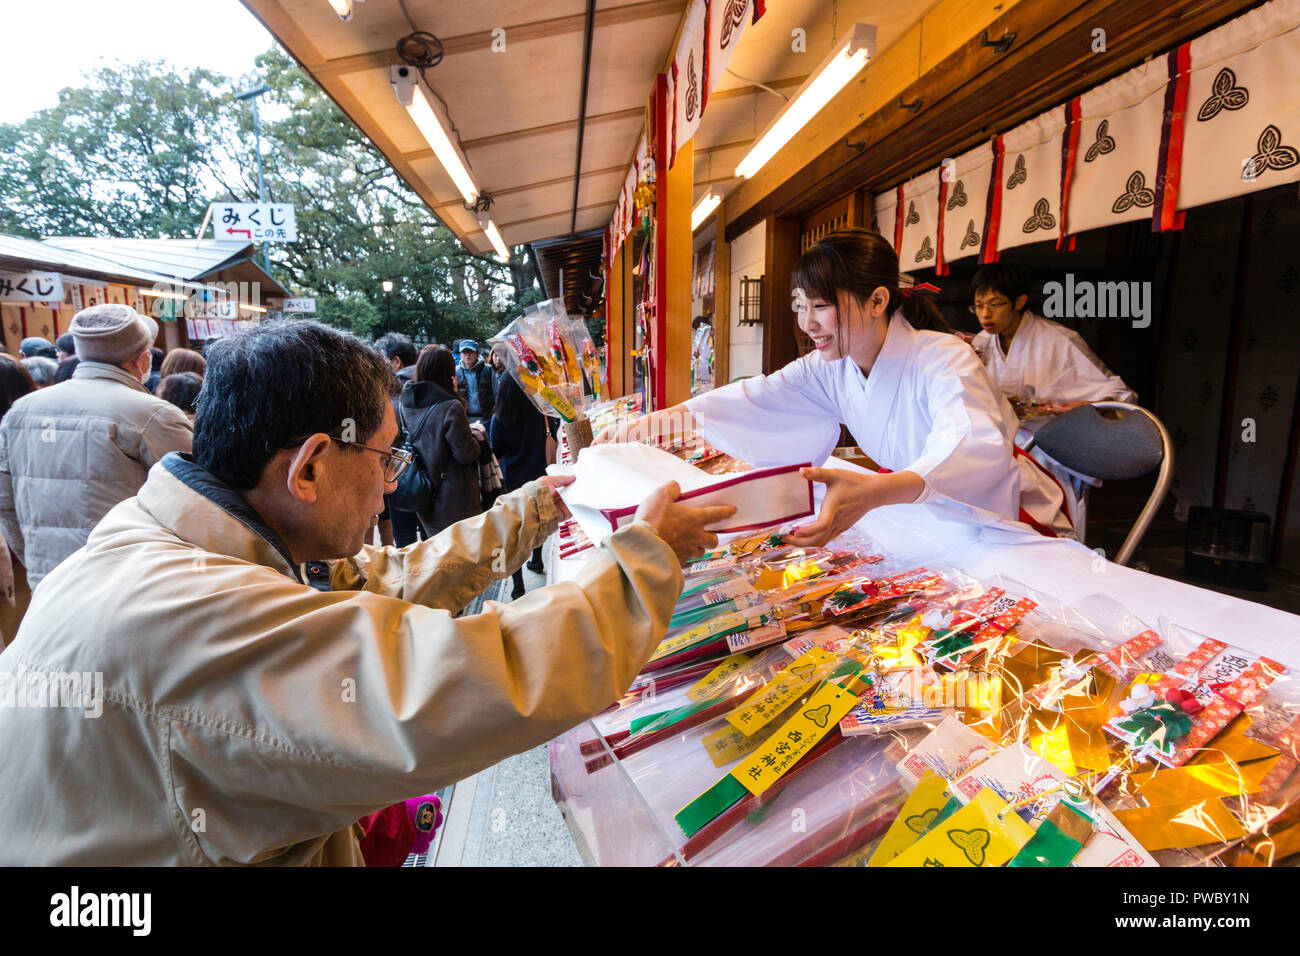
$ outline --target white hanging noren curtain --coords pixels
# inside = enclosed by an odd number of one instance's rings
[[[1165,91],[1169,79],[1165,58],[1159,56],[1080,96],[1079,131],[1067,213],[1067,232],[1074,233],[1132,220],[1149,219],[1153,216]]]
[[[903,226],[901,247],[897,250],[901,271],[936,267],[937,258],[936,244],[939,206],[939,169],[933,169],[906,182],[903,188]]]
[[[1300,180],[1300,79],[1296,73],[1300,58],[1300,0],[1274,0],[1190,42],[1181,170],[1177,209],[1185,209]]]
[[[1004,152],[999,187],[1001,197],[997,239],[997,251],[1049,239],[1055,240],[1059,236],[1062,162],[1062,136],[1065,125],[1065,106],[1060,106],[1037,116],[1006,133],[1002,138]]]
[[[986,142],[954,159],[943,187],[944,196],[941,212],[943,226],[942,253],[945,264],[980,253],[987,223],[990,185],[993,167],[994,153],[992,143]]]

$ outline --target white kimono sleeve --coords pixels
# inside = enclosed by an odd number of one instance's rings
[[[810,355],[792,362],[777,372],[732,383],[692,398],[685,404],[696,420],[700,434],[715,447],[755,466],[770,466],[808,462],[818,465],[829,457],[839,439],[841,415],[818,371],[825,373],[827,364],[817,356]]]
[[[1018,468],[1014,465],[1012,440],[1003,429],[1004,398],[990,387],[974,351],[946,349],[927,360],[925,368],[916,370],[918,386],[930,418],[930,428],[920,455],[901,470],[912,471],[924,479],[926,487],[918,501],[928,501],[938,495],[1018,520],[1020,485]]]
[[[1114,400],[1125,402],[1136,402],[1137,395],[1120,377],[1112,373],[1075,331],[1063,328],[1056,350],[1061,354],[1054,356],[1058,364],[1058,373],[1052,384],[1037,395],[1040,400],[1061,402]]]

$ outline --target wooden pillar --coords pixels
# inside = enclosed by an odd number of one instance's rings
[[[608,270],[606,294],[609,392],[610,397],[618,397],[631,393],[633,385],[633,368],[629,352],[633,346],[634,300],[632,250],[632,241],[630,236],[616,253]]]
[[[730,245],[725,239],[726,203],[725,198],[715,210],[716,220],[714,298],[714,345],[715,349],[714,376],[714,387],[726,384],[730,381],[729,366],[730,340],[730,284],[731,280]]]
[[[667,336],[668,285],[667,280],[668,154],[671,149],[671,132],[668,125],[670,105],[668,101],[666,75],[661,73],[657,77],[650,103],[650,117],[653,127],[651,150],[654,160],[656,193],[653,244],[653,272],[655,286],[651,294],[652,315],[648,322],[650,363],[648,388],[647,413],[665,407],[666,381],[665,353]]]
[[[765,268],[760,314],[763,325],[763,373],[769,374],[780,369],[797,357],[796,323],[794,313],[791,309],[790,278],[799,254],[799,220],[769,216],[766,221]]]
[[[674,164],[665,177],[663,229],[660,238],[666,253],[666,309],[660,325],[666,334],[659,354],[659,367],[663,369],[665,386],[659,407],[670,407],[690,398],[692,331],[691,325],[693,248],[691,224],[693,189],[693,142],[688,142],[680,146]]]

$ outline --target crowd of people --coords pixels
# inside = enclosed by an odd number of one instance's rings
[[[681,562],[718,542],[705,528],[734,510],[683,505],[670,484],[645,500],[635,520],[597,548],[580,578],[463,614],[472,599],[522,567],[567,513],[557,490],[572,479],[542,477],[545,424],[515,407],[505,378],[472,377],[480,420],[473,422],[448,348],[430,345],[415,355],[399,340],[373,346],[313,321],[276,322],[207,345],[201,366],[189,355],[154,370],[155,321],[121,304],[80,311],[70,326],[79,362],[71,380],[15,398],[0,423],[0,515],[9,544],[34,585],[27,610],[0,657],[0,864],[304,864],[394,862],[438,819],[433,791],[571,728],[618,697],[662,639],[682,584]],[[402,549],[372,544],[379,512],[417,456],[438,472],[434,511],[414,515],[424,539]],[[13,691],[60,676],[94,678],[95,693],[62,703],[12,704]],[[203,376],[193,417],[145,388],[154,373],[164,385],[170,373]],[[509,492],[483,495],[484,418],[501,449]],[[412,440],[402,435],[418,413],[426,429]]]
[[[399,861],[417,830],[427,834],[438,816],[431,792],[568,729],[618,698],[665,635],[683,582],[681,562],[718,543],[713,527],[735,509],[688,507],[668,484],[642,502],[635,521],[608,536],[573,580],[525,593],[522,567],[541,569],[540,546],[568,513],[557,490],[572,479],[543,476],[554,453],[548,423],[503,366],[474,341],[422,347],[391,333],[372,345],[312,321],[274,322],[192,351],[157,352],[158,323],[122,304],[83,309],[57,344],[24,341],[22,359],[0,358],[0,523],[18,573],[2,579],[0,678],[0,863],[288,864]],[[792,276],[795,310],[816,351],[775,373],[727,385],[645,418],[695,427],[715,446],[756,464],[825,460],[846,422],[880,473],[808,468],[804,476],[827,487],[817,519],[787,535],[791,543],[822,544],[877,506],[934,499],[1069,535],[1062,490],[1038,465],[1012,452],[1017,426],[1003,374],[1061,404],[1133,396],[1074,336],[1027,311],[1021,274],[987,267],[975,279],[976,341],[958,343],[932,303],[899,282],[898,258],[878,234],[854,229],[826,236],[804,253]],[[8,705],[14,689],[72,674],[99,682],[84,707]],[[512,600],[462,614],[471,600],[505,577],[513,578]],[[425,504],[405,511],[401,480],[426,478]],[[597,440],[628,439],[621,427]]]
[[[0,523],[19,566],[16,595],[11,561],[0,563],[0,603],[9,602],[0,612],[0,646],[13,636],[28,594],[47,572],[83,544],[93,525],[115,504],[133,495],[143,483],[148,469],[169,452],[190,452],[193,423],[207,363],[200,351],[180,347],[166,352],[152,344],[157,324],[124,308],[85,310],[54,344],[41,337],[23,338],[18,358],[0,351],[0,425],[19,399],[75,378],[76,385],[27,401],[0,436]],[[509,375],[497,348],[483,358],[477,341],[462,340],[456,353],[439,343],[417,348],[407,336],[389,332],[373,345],[392,369],[401,389],[391,403],[404,440],[414,453],[411,467],[426,471],[435,490],[430,509],[415,512],[390,506],[386,495],[377,530],[380,544],[402,547],[433,537],[458,521],[483,513],[501,495],[542,477],[555,455],[554,440],[543,416]],[[70,434],[81,434],[78,457],[69,457],[48,435],[48,421],[62,422]],[[109,476],[86,493],[67,495],[65,483],[93,475]],[[513,573],[512,600],[525,594],[522,568]],[[545,570],[539,545],[526,565],[539,575]],[[129,385],[127,391],[102,385]]]

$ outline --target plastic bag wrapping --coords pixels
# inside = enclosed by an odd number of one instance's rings
[[[647,666],[624,699],[593,721],[580,745],[587,776],[623,775],[651,847],[636,849],[636,862],[695,865],[1046,866],[1277,865],[1300,860],[1300,689],[1282,665],[1162,619],[1153,627],[1103,595],[1065,604],[1010,579],[974,580],[949,567],[917,568],[894,560],[863,538],[838,539],[823,549],[789,549],[774,532],[738,537],[691,565],[665,656]],[[704,622],[742,613],[738,598],[781,613],[783,632],[769,644],[737,650],[718,643],[719,632],[690,645],[679,641]],[[713,643],[708,654],[682,655]]]
[[[503,360],[509,372],[537,408],[545,414],[571,422],[583,416],[584,407],[588,404],[580,355],[572,337],[571,323],[558,299],[526,307],[523,315],[511,321],[490,341],[502,345]]]

